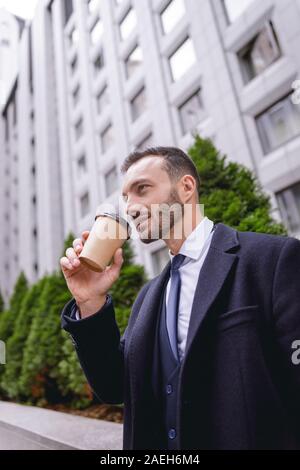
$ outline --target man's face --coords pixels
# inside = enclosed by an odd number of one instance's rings
[[[143,243],[150,243],[158,239],[167,238],[170,230],[176,222],[182,219],[183,213],[183,205],[178,194],[176,184],[172,184],[168,174],[163,167],[163,158],[148,156],[143,158],[131,166],[126,173],[122,190],[122,194],[126,205],[126,211],[129,216],[133,218],[140,238]]]

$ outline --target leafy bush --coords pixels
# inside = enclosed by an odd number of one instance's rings
[[[200,203],[204,205],[204,211],[206,216],[210,218],[216,223],[221,222],[239,230],[244,231],[262,232],[266,233],[282,235],[286,234],[286,230],[283,225],[275,221],[271,215],[271,205],[269,196],[264,193],[259,182],[253,172],[241,164],[234,162],[228,162],[226,156],[222,155],[214,146],[210,139],[203,139],[197,135],[194,144],[189,148],[188,152],[197,168],[201,181],[201,186]]]

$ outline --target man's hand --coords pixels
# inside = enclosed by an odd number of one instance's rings
[[[74,239],[72,247],[67,248],[66,255],[60,259],[60,265],[70,291],[75,299],[80,311],[82,318],[87,317],[97,312],[105,303],[107,293],[114,283],[118,279],[123,261],[122,248],[117,249],[114,255],[113,263],[100,273],[95,272],[83,265],[78,257],[82,250],[83,246],[89,235],[90,231],[84,231],[81,238]]]

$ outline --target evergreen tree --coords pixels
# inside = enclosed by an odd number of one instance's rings
[[[61,350],[64,338],[61,329],[60,314],[62,309],[65,304],[72,296],[67,289],[65,281],[57,272],[47,276],[44,288],[41,294],[39,309],[32,322],[29,334],[26,341],[20,379],[19,383],[21,392],[33,403],[44,404],[48,401],[53,402],[59,401],[60,395],[57,383],[55,377],[58,363],[61,359]]]
[[[42,292],[46,282],[46,277],[44,277],[31,287],[26,294],[22,303],[20,313],[17,319],[13,334],[7,341],[7,362],[0,386],[7,397],[22,400],[22,395],[20,390],[19,381],[22,365],[22,361],[26,340],[30,331],[31,325],[33,320],[40,312],[39,306]]]
[[[3,312],[3,313],[0,317],[0,339],[5,341],[12,335],[16,321],[20,312],[22,302],[28,290],[27,280],[22,270],[16,281],[11,299],[10,300],[9,308]]]
[[[226,156],[222,155],[214,146],[210,139],[203,139],[197,134],[194,143],[190,148],[188,152],[197,168],[201,182],[200,204],[204,204],[204,214],[216,223],[221,222],[230,226],[238,230],[245,231],[262,232],[271,234],[286,235],[286,231],[283,225],[275,221],[271,215],[271,205],[269,196],[264,193],[256,177],[251,171],[241,164],[234,162],[228,162]]]
[[[93,402],[93,394],[81,367],[74,347],[71,341],[69,334],[64,331],[62,331],[63,336],[62,351],[61,359],[58,364],[55,374],[61,395],[62,395],[64,401],[68,403],[73,408],[84,408]]]
[[[11,335],[13,334],[15,325],[21,310],[21,306],[28,289],[27,280],[23,272],[23,270],[18,277],[14,287],[13,293],[11,297],[8,309],[3,312],[0,316],[0,340],[4,341],[7,347],[7,342]],[[0,391],[2,395],[4,390],[1,390],[1,383],[2,377],[5,372],[7,366],[8,358],[9,357],[6,348],[6,364],[0,366]]]

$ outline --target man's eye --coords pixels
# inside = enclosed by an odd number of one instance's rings
[[[139,191],[143,189],[141,188],[144,188],[148,186],[149,185],[140,185],[139,187]]]

